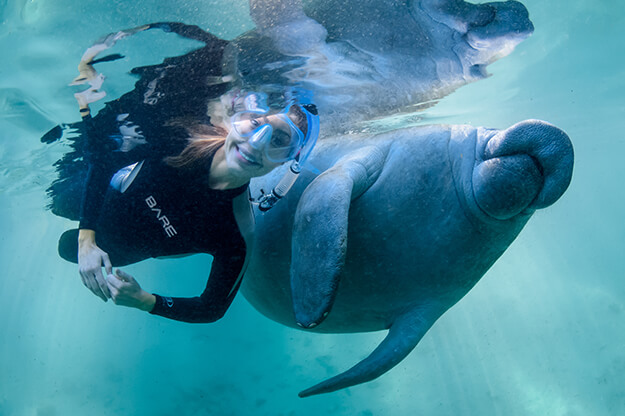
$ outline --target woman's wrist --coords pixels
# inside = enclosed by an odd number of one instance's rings
[[[141,298],[139,309],[140,309],[147,312],[151,312],[154,308],[156,302],[156,298],[154,295],[147,292],[143,291]]]
[[[95,232],[94,230],[86,229],[80,229],[78,235],[78,242],[79,246],[85,244],[95,244]]]

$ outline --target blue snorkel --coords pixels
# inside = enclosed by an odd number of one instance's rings
[[[261,196],[252,201],[258,204],[260,210],[265,212],[272,208],[279,200],[285,196],[295,183],[301,171],[302,167],[306,162],[312,151],[318,138],[319,132],[319,119],[316,107],[312,104],[298,105],[306,116],[308,129],[299,151],[291,162],[287,171],[279,182],[270,193],[265,193],[261,188]]]

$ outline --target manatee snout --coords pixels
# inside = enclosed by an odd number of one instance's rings
[[[469,23],[464,38],[470,47],[479,52],[479,56],[482,64],[491,62],[509,54],[519,44],[533,33],[534,28],[524,5],[515,1],[483,3],[479,6],[490,10],[489,20],[485,22],[479,20]],[[482,11],[482,15],[487,16],[486,11]]]
[[[517,124],[493,136],[486,145],[482,156],[483,160],[474,168],[472,181],[475,200],[481,209],[491,217],[501,220],[509,219],[527,210],[531,211],[549,206],[559,199],[570,184],[573,166],[573,147],[566,133],[552,125],[539,120],[529,120]]]

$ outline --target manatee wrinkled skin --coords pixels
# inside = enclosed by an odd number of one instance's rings
[[[274,321],[296,328],[303,327],[310,331],[336,333],[389,330],[387,337],[370,356],[346,372],[303,392],[301,396],[330,392],[374,379],[390,369],[407,355],[440,316],[462,298],[479,280],[513,241],[536,209],[544,208],[557,200],[569,186],[573,164],[573,150],[567,134],[543,121],[528,120],[501,131],[467,126],[430,126],[405,129],[370,137],[338,137],[321,142],[310,163],[322,172],[319,176],[305,172],[285,198],[267,213],[256,212],[256,236],[254,252],[242,287],[244,295],[256,309]],[[253,196],[274,185],[284,172],[279,171],[252,181],[251,188]]]
[[[321,174],[304,173],[289,194],[267,214],[256,213],[257,229],[253,253],[241,291],[254,307],[273,320],[295,328],[332,333],[389,330],[387,337],[370,356],[345,372],[300,393],[302,397],[333,391],[366,382],[385,373],[409,354],[437,319],[469,291],[517,236],[534,211],[554,203],[567,188],[572,175],[573,151],[567,135],[555,127],[537,120],[525,121],[503,131],[465,126],[435,126],[403,129],[373,136],[344,134],[349,131],[364,131],[370,121],[427,107],[462,85],[487,77],[486,66],[509,53],[534,30],[525,7],[517,1],[472,4],[459,0],[371,0],[352,1],[250,0],[250,14],[257,28],[235,39],[227,49],[223,65],[249,88],[275,85],[278,92],[286,85],[313,98],[322,121],[321,139],[310,162]],[[284,173],[284,169],[251,182],[253,197],[272,187]]]
[[[488,76],[486,66],[509,53],[534,31],[526,9],[521,3],[513,1],[472,4],[459,0],[367,0],[351,1],[319,0],[304,2],[297,0],[250,0],[250,14],[256,24],[256,29],[237,38],[229,45],[224,65],[253,90],[258,85],[276,84],[279,88],[289,84],[312,94],[323,121],[322,135],[358,130],[358,123],[400,112],[407,113],[429,106],[461,86]]]

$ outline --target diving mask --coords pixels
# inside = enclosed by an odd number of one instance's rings
[[[234,131],[242,138],[246,139],[253,148],[264,153],[267,158],[272,162],[281,163],[295,158],[301,149],[305,138],[304,134],[295,124],[288,115],[289,107],[280,113],[269,115],[267,111],[260,110],[239,112],[232,117],[231,124]]]
[[[245,111],[237,112],[231,119],[232,130],[242,138],[247,139],[251,146],[264,153],[269,160],[277,163],[281,163],[291,160],[289,168],[283,177],[271,192],[266,193],[261,190],[261,196],[251,201],[258,204],[260,211],[267,211],[290,190],[297,179],[302,167],[306,162],[316,143],[319,133],[319,119],[315,105],[311,104],[298,104],[292,103],[279,113],[269,114],[269,108],[266,104],[266,95],[262,93],[248,93],[243,100]],[[306,118],[306,132],[302,131],[289,116],[289,114],[298,112]]]

